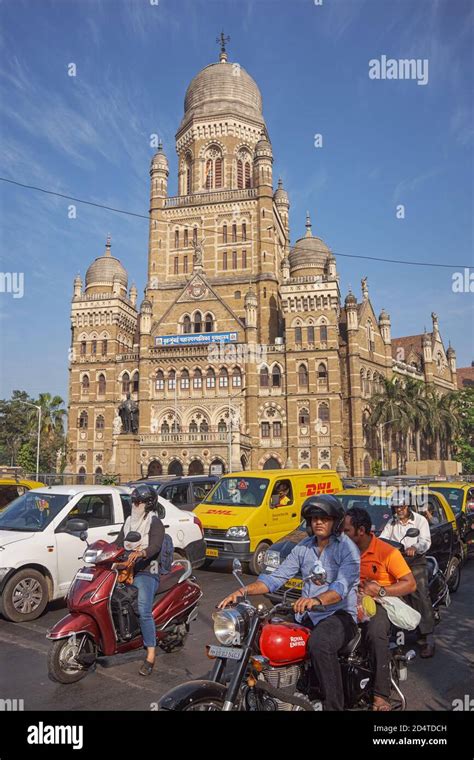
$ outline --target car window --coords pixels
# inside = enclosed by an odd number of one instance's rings
[[[122,505],[124,517],[124,521],[125,520],[130,516],[131,512],[131,498],[129,494],[120,494],[120,497]]]
[[[188,484],[187,483],[183,484],[176,484],[168,486],[162,491],[160,495],[167,499],[173,504],[179,508],[188,504]]]
[[[283,506],[287,506],[293,502],[293,497],[291,481],[287,479],[281,479],[276,482],[272,492],[270,504],[274,507]]]
[[[430,524],[430,528],[432,528],[447,522],[447,519],[444,510],[438,501],[438,500],[433,497],[429,497],[426,510],[421,513],[428,519]]]
[[[192,484],[193,500],[197,503],[203,500],[212,489],[216,483],[213,481],[200,481],[200,482]]]
[[[432,490],[438,491],[443,494],[453,510],[455,515],[459,515],[461,511],[463,505],[464,493],[463,489],[458,488],[446,487],[436,487]]]
[[[112,496],[109,494],[94,494],[83,496],[70,511],[66,520],[75,518],[87,520],[90,529],[109,525],[113,524],[113,513]]]
[[[0,486],[0,509],[1,509],[25,492],[24,487],[16,485],[6,485]]]

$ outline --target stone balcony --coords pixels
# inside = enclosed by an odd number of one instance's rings
[[[253,199],[257,197],[257,188],[248,188],[246,189],[224,190],[216,190],[211,192],[193,193],[195,194],[168,197],[165,201],[164,206],[165,209],[186,207],[187,206],[199,206],[205,204],[235,202]]]

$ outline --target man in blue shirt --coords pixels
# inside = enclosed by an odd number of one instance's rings
[[[270,575],[261,574],[257,581],[246,586],[247,595],[257,595],[273,592],[299,573],[305,578],[309,577],[317,565],[321,576],[320,581],[305,580],[301,597],[294,605],[296,620],[313,629],[308,644],[312,664],[322,690],[324,710],[344,710],[344,697],[341,671],[337,653],[356,635],[357,625],[357,588],[360,576],[360,554],[354,544],[342,531],[344,511],[338,499],[331,495],[321,495],[306,499],[302,509],[302,518],[306,520],[309,537],[298,544],[277,570]],[[224,599],[218,607],[223,608],[232,603],[236,603],[245,591],[241,588]]]

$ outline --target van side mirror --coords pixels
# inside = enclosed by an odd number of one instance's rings
[[[74,518],[67,521],[64,531],[71,534],[78,534],[81,541],[87,542],[88,521],[78,518]]]

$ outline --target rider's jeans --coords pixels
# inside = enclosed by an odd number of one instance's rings
[[[342,677],[338,656],[338,651],[350,642],[352,638],[356,635],[357,627],[351,615],[345,611],[341,610],[324,619],[316,625],[311,633],[308,644],[312,665],[317,677],[323,696],[323,710],[328,711],[342,711],[344,707],[344,695]]]
[[[364,640],[367,647],[371,664],[374,671],[374,678],[373,691],[375,695],[382,697],[388,701],[390,697],[391,690],[390,675],[390,660],[389,637],[391,625],[387,613],[381,604],[376,604],[376,614],[367,622],[362,624],[362,631],[364,636]]]
[[[156,629],[152,614],[153,599],[159,585],[159,581],[158,577],[145,573],[138,573],[134,578],[133,584],[138,590],[138,609],[140,626],[145,647],[156,647]]]
[[[407,558],[409,566],[415,578],[417,585],[416,591],[404,597],[403,600],[410,605],[421,614],[421,618],[418,629],[422,637],[429,637],[434,631],[434,619],[428,584],[428,571],[426,559],[423,555],[423,557]]]

